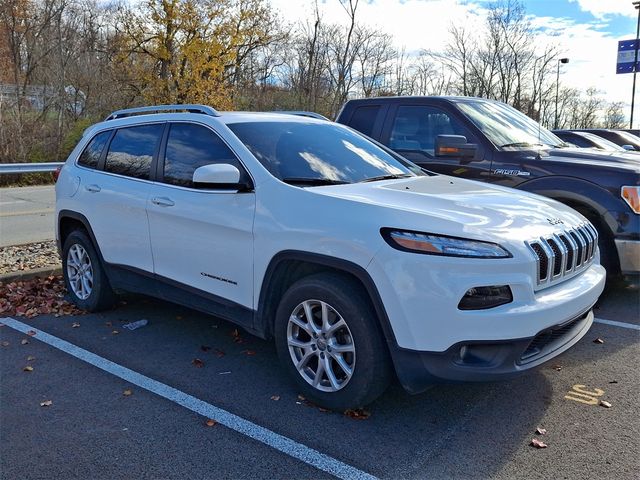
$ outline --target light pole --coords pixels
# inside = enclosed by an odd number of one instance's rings
[[[555,108],[555,112],[554,129],[558,129],[559,120],[558,113],[558,108],[559,86],[559,80],[560,68],[560,64],[566,64],[569,62],[569,58],[559,58],[557,64],[557,74],[556,85]]]
[[[638,9],[638,15],[637,26],[636,39],[634,47],[635,55],[634,54],[633,75],[632,100],[631,104],[630,125],[630,129],[634,128],[633,127],[634,106],[635,100],[636,76],[637,71],[638,53],[639,42],[640,32],[640,1],[633,1],[632,3],[637,11]]]

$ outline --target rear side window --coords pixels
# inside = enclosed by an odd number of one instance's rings
[[[164,129],[164,124],[154,124],[123,128],[118,130],[110,144],[105,163],[105,171],[140,179],[149,179],[151,163]]]
[[[78,164],[90,168],[97,168],[100,159],[105,146],[111,134],[111,131],[106,131],[98,134],[90,141],[78,159]]]
[[[187,187],[193,187],[193,173],[197,168],[205,165],[222,163],[234,165],[240,170],[242,181],[244,169],[234,154],[221,138],[208,128],[200,125],[181,123],[175,123],[171,125],[167,142],[164,166],[164,183]]]
[[[364,106],[356,108],[349,123],[349,126],[368,136],[371,136],[373,129],[380,107],[379,105],[375,105],[371,106]]]

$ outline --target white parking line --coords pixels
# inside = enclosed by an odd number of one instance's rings
[[[622,322],[597,318],[593,321],[596,323],[604,324],[628,329],[636,330],[640,330],[640,325]]]
[[[59,338],[12,318],[0,318],[0,322],[7,326],[23,333],[35,332],[34,338],[65,352],[98,368],[180,405],[185,408],[215,421],[233,430],[256,440],[318,469],[342,479],[368,479],[375,480],[376,477],[313,449],[242,418],[225,410],[210,404],[167,385],[152,379],[90,352]]]

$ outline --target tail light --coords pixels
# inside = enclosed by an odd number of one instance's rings
[[[56,169],[52,174],[55,183],[58,179],[62,168],[62,166],[60,166],[56,168]]]

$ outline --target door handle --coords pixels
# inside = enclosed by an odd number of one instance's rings
[[[153,198],[152,198],[151,202],[155,205],[166,207],[174,206],[176,204],[172,200],[166,197],[155,197]]]
[[[101,190],[100,186],[99,186],[95,184],[90,184],[92,185],[87,185],[85,186],[85,190],[93,193],[100,192]]]

